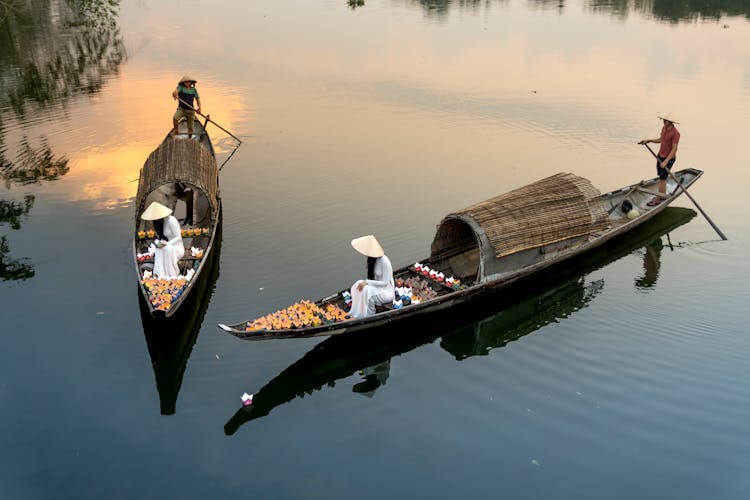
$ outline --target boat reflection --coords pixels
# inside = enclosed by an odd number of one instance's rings
[[[198,281],[178,312],[169,318],[153,318],[141,293],[138,292],[143,330],[153,367],[160,404],[160,410],[162,415],[171,415],[175,413],[177,399],[190,354],[195,343],[219,275],[222,234],[222,223],[221,218],[218,224],[214,247],[206,263],[206,267],[197,277]]]
[[[331,337],[316,346],[270,381],[255,394],[251,405],[241,407],[224,426],[225,434],[233,435],[243,423],[268,415],[276,407],[332,384],[336,381],[350,376],[359,370],[364,379],[353,387],[353,391],[370,395],[388,379],[391,358],[441,337],[440,346],[459,360],[472,356],[486,354],[492,349],[503,346],[550,323],[567,317],[588,305],[604,287],[603,279],[586,283],[586,275],[662,238],[668,232],[686,223],[697,214],[691,209],[669,207],[661,214],[632,232],[605,245],[582,259],[577,266],[571,266],[549,272],[544,284],[536,280],[528,280],[495,295],[470,304],[459,312],[445,313],[441,321],[429,322],[436,327],[420,324],[418,319],[408,324],[400,324],[398,328],[386,328],[349,335],[345,334]]]
[[[350,376],[359,370],[363,379],[353,387],[353,391],[372,396],[377,388],[382,386],[388,377],[391,358],[441,337],[440,346],[459,360],[472,356],[486,354],[492,349],[503,346],[550,323],[567,317],[590,304],[604,286],[603,279],[586,283],[586,275],[629,254],[642,247],[662,238],[667,233],[691,220],[697,213],[690,209],[669,207],[661,214],[634,231],[605,245],[581,260],[579,264],[550,272],[544,284],[531,280],[469,305],[457,314],[452,311],[439,321],[431,322],[435,327],[420,325],[418,321],[391,329],[387,328],[350,335],[345,334],[331,337],[317,345],[255,393],[251,405],[241,407],[224,426],[225,434],[233,435],[243,423],[268,415],[276,407],[332,384],[336,381]]]

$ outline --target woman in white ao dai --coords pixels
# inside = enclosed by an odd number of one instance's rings
[[[352,304],[349,315],[355,318],[360,318],[375,314],[375,306],[392,302],[394,298],[394,284],[392,264],[373,235],[369,235],[352,240],[352,246],[359,252],[368,257],[367,279],[355,282],[351,288]]]

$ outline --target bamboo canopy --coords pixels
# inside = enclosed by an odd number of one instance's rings
[[[211,206],[211,212],[216,214],[219,204],[218,168],[214,157],[209,148],[194,140],[173,139],[169,136],[159,147],[150,154],[141,170],[137,194],[138,206],[138,213],[142,213],[147,195],[164,184],[179,182],[193,185],[205,193]]]
[[[569,173],[560,173],[449,214],[439,224],[431,248],[433,261],[454,258],[453,267],[463,267],[454,259],[459,255],[467,262],[464,266],[479,266],[479,279],[491,268],[497,268],[491,261],[529,250],[591,234],[608,226],[608,213],[601,199],[601,194],[588,180]]]

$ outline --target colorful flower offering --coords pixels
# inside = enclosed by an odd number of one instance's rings
[[[303,300],[286,308],[246,323],[246,331],[299,329],[309,327],[316,327],[325,324],[330,324],[348,319],[347,313],[335,304],[326,304],[324,308],[319,306],[308,300]]]
[[[411,277],[403,281],[403,287],[407,288],[411,291],[411,295],[407,295],[413,305],[421,303],[423,301],[429,300],[437,297],[437,292],[430,287],[429,283],[419,277]]]
[[[147,278],[145,273],[144,273],[143,283],[147,290],[149,295],[149,299],[152,305],[156,310],[167,311],[171,307],[172,303],[180,297],[188,281],[186,277],[181,277],[173,279],[153,278],[149,272]]]
[[[445,277],[444,273],[437,270],[429,268],[429,266],[416,262],[413,267],[413,268],[417,273],[439,282],[454,289],[459,289],[460,284],[460,280],[453,277]]]
[[[156,233],[155,231],[151,229],[151,230],[142,231],[138,231],[137,234],[138,239],[149,239],[154,238],[156,237]]]
[[[153,258],[153,253],[149,252],[145,252],[147,253],[137,253],[136,256],[137,262],[148,262],[152,260]]]
[[[198,236],[207,235],[210,230],[207,228],[188,228],[186,229],[182,229],[181,232],[182,237],[194,237]]]
[[[191,256],[195,258],[202,258],[204,254],[204,250],[198,247],[191,247],[190,252],[191,250]]]

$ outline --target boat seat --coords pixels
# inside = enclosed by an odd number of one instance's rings
[[[389,311],[393,309],[393,305],[392,302],[388,302],[390,303],[382,304],[383,305],[377,304],[375,305],[375,309],[376,313],[379,313]]]
[[[639,187],[635,189],[637,190],[637,191],[652,195],[661,198],[669,198],[670,196],[669,194],[661,193],[657,191],[654,191]]]

